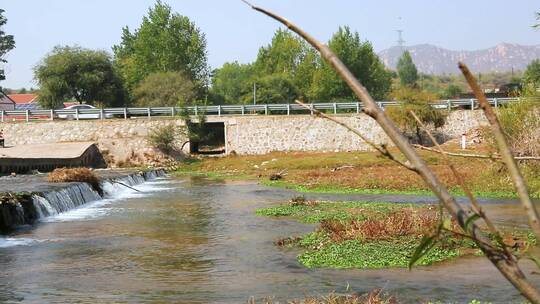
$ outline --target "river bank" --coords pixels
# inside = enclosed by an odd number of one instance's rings
[[[416,174],[373,152],[281,153],[276,152],[265,155],[249,156],[231,156],[219,158],[205,158],[188,160],[180,165],[176,175],[201,175],[211,178],[236,179],[247,179],[256,181],[264,185],[279,187],[306,193],[396,194],[431,195],[430,191]],[[478,197],[517,197],[503,165],[499,162],[483,159],[475,159],[455,157],[452,161],[462,176],[464,181]],[[426,151],[419,151],[428,164],[453,193],[457,195],[464,194],[441,155]],[[528,166],[522,166],[530,188],[531,195],[536,198],[540,198],[540,164],[531,162]],[[479,153],[486,152],[487,148],[478,147],[466,153]],[[462,151],[450,145],[444,148],[448,151]],[[271,180],[271,176],[282,172],[281,178]]]

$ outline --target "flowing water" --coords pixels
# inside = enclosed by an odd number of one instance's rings
[[[461,303],[475,298],[497,303],[523,302],[518,294],[502,277],[489,262],[482,258],[465,258],[429,267],[416,268],[411,271],[402,269],[380,270],[348,270],[306,269],[295,260],[299,250],[274,247],[272,241],[281,237],[306,233],[315,227],[287,220],[259,217],[254,214],[256,209],[284,202],[294,194],[289,191],[264,187],[252,183],[211,181],[199,178],[163,178],[137,186],[143,193],[117,188],[108,190],[115,193],[112,198],[96,201],[63,213],[52,212],[38,224],[0,239],[0,303],[168,303],[244,303],[252,296],[258,299],[270,297],[280,300],[302,297],[307,294],[322,295],[332,291],[345,292],[348,288],[353,291],[365,292],[375,288],[383,288],[405,303],[432,300]],[[488,201],[487,210],[499,219],[512,221],[516,224],[523,224],[520,211],[512,201]],[[382,199],[396,201],[412,201],[423,203],[432,199],[406,196],[362,196],[314,195],[314,198],[343,200],[354,199]],[[525,264],[526,272],[531,273],[532,265]]]

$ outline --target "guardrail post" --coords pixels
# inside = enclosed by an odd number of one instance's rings
[[[53,121],[54,119],[54,111],[52,108],[50,111],[50,120]]]
[[[103,108],[100,108],[100,120],[103,120],[104,118],[104,112]]]
[[[268,115],[268,106],[269,105],[265,104],[265,115]]]
[[[75,109],[75,114],[77,122],[79,119],[79,109]]]
[[[381,102],[377,102],[377,106],[381,109],[383,108],[382,105],[382,103]]]
[[[314,106],[311,102],[310,107],[310,115],[313,115],[314,113]]]
[[[29,110],[26,110],[25,115],[26,113],[26,122],[29,122]]]
[[[199,115],[198,114],[198,107],[196,104],[195,109],[195,116]]]
[[[4,114],[5,116],[4,111],[3,109],[1,112],[1,119],[0,117],[2,124],[4,121]]]
[[[174,117],[175,115],[175,108],[173,107],[171,107],[171,117]]]
[[[221,105],[218,105],[218,116],[221,116]]]
[[[244,115],[245,115],[245,105],[241,105],[241,114]]]
[[[469,106],[471,106],[471,110],[474,110],[475,102],[475,100],[473,99],[470,100],[471,105]]]
[[[147,108],[147,114],[148,120],[151,120],[151,109],[149,108]]]
[[[356,111],[358,115],[360,112],[360,103],[358,102],[356,102]]]
[[[123,108],[124,115],[124,119],[127,120],[127,108]]]
[[[496,98],[494,98],[494,107],[497,108],[498,108],[498,99]]]
[[[287,104],[287,115],[290,115],[290,111],[291,105],[289,104]]]
[[[335,102],[333,104],[334,115],[338,114],[337,113],[337,106]]]
[[[450,112],[452,107],[452,103],[450,99],[448,99],[447,102],[447,108],[448,112]]]

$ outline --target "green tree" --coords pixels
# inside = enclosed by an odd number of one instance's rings
[[[195,86],[189,78],[178,72],[159,72],[148,75],[143,81],[141,81],[133,91],[133,97],[136,105],[140,107],[147,107],[180,106],[188,105],[192,102],[196,95]]]
[[[256,79],[257,92],[256,90],[257,103],[264,104],[291,103],[300,96],[298,90],[290,80],[286,76],[279,74],[271,74],[273,75],[264,76]],[[252,93],[249,93],[243,96],[243,103],[250,103],[253,99]]]
[[[464,92],[462,88],[458,85],[454,84],[449,84],[447,88],[444,90],[443,94],[443,98],[459,98],[460,95]]]
[[[86,49],[80,47],[56,46],[34,69],[34,76],[40,86],[39,101],[44,108],[57,108],[62,106],[63,102],[74,99],[82,103],[94,104],[98,103],[108,106],[120,106],[125,105],[124,92],[121,81],[114,71],[112,61],[109,54],[104,51],[98,51]]]
[[[367,89],[375,99],[384,99],[390,90],[391,84],[391,74],[384,66],[373,50],[372,46],[368,41],[362,42],[357,32],[352,33],[349,27],[340,27],[328,43],[329,46],[350,70],[353,74]],[[327,63],[322,63],[321,67],[316,71],[313,77],[313,82],[310,95],[314,99],[323,101],[356,100],[355,96],[351,90],[347,85]]]
[[[253,85],[253,66],[250,64],[241,64],[237,62],[226,63],[220,68],[214,71],[212,79],[212,93],[223,98],[223,102],[229,104],[237,104],[242,102],[242,97],[250,92]]]
[[[158,0],[153,8],[149,9],[148,16],[144,17],[140,27],[132,33],[127,26],[123,29],[122,40],[120,44],[113,47],[116,65],[129,90],[133,89],[151,73],[173,71],[180,72],[188,76],[197,86],[199,98],[204,95],[207,85],[209,73],[207,62],[206,40],[205,36],[201,31],[189,18],[173,12],[170,6]]]
[[[275,74],[279,74],[281,78],[287,78],[297,89],[299,95],[306,99],[309,99],[309,93],[314,74],[320,61],[320,57],[316,51],[304,41],[293,33],[287,30],[278,29],[274,35],[271,42],[268,46],[260,48],[257,58],[254,64],[254,69],[259,77],[267,76]]]
[[[523,81],[525,85],[539,86],[540,84],[540,59],[535,59],[528,65],[526,69],[523,77]]]
[[[10,51],[15,48],[15,41],[13,35],[8,35],[2,30],[3,26],[7,23],[7,18],[3,15],[6,10],[0,9],[0,63],[7,63],[7,60],[3,57]],[[4,69],[0,67],[0,81],[5,79],[5,73]]]
[[[416,67],[409,52],[405,51],[402,55],[398,61],[397,65],[397,69],[401,85],[410,87],[415,86],[418,79],[418,72]]]
[[[386,110],[387,115],[406,133],[411,132],[416,135],[417,141],[423,145],[422,130],[421,126],[417,121],[409,112],[414,111],[423,124],[432,126],[436,128],[442,127],[445,123],[446,119],[446,111],[437,110],[428,103],[438,99],[438,96],[432,93],[409,87],[402,87],[392,93],[392,97],[401,103],[397,106],[388,107]]]

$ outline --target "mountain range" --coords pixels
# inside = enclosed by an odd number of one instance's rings
[[[540,45],[530,46],[506,43],[502,43],[487,49],[471,51],[456,51],[446,49],[429,44],[423,44],[403,47],[395,46],[380,52],[379,56],[386,66],[394,70],[403,50],[409,51],[419,71],[426,74],[433,74],[437,75],[446,74],[458,74],[457,62],[462,61],[466,63],[472,71],[484,73],[489,72],[496,72],[523,71],[532,60],[540,58]]]

